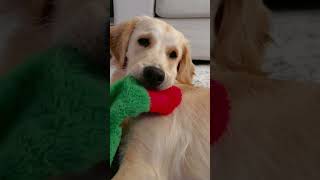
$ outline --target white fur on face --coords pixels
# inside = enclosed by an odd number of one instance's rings
[[[127,53],[126,55],[128,59],[127,70],[127,74],[133,75],[135,77],[140,80],[142,80],[142,74],[144,67],[149,66],[153,66],[159,68],[164,71],[165,75],[165,79],[163,83],[159,86],[159,89],[165,89],[173,85],[175,81],[177,75],[177,71],[178,65],[182,57],[183,51],[183,45],[186,41],[183,35],[165,22],[147,17],[142,17],[137,23],[133,32],[130,38]],[[138,44],[138,39],[142,37],[150,39],[150,47],[145,47]],[[175,52],[176,50],[177,58],[173,59],[169,57],[169,53],[174,50]]]

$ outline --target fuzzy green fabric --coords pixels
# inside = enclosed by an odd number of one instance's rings
[[[136,117],[140,114],[144,112],[148,112],[150,108],[150,98],[147,91],[144,87],[139,84],[137,80],[130,76],[128,76],[114,83],[110,88],[110,148],[110,165],[111,165],[116,152],[121,140],[122,130],[120,126],[124,119],[128,117]]]
[[[65,47],[63,48],[53,48],[44,53],[33,56],[24,64],[4,77],[0,77],[0,120],[1,124],[0,129],[0,180],[43,180],[51,176],[59,175],[65,173],[83,171],[100,161],[107,159],[106,154],[107,150],[106,139],[107,94],[108,82],[105,77],[98,74],[96,67],[89,63],[90,61],[87,57],[75,49]]]

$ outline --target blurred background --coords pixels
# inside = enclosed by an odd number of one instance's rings
[[[280,1],[274,0],[264,0],[265,4],[272,10],[271,20],[272,30],[272,35],[274,42],[268,49],[267,54],[267,60],[264,68],[266,71],[271,73],[271,77],[279,79],[310,80],[320,82],[320,6],[320,2],[308,0],[304,1],[296,1],[284,0]]]

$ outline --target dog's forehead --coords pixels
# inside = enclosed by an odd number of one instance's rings
[[[137,23],[135,29],[139,32],[146,33],[150,32],[162,38],[163,38],[164,41],[173,41],[177,42],[181,41],[182,38],[183,40],[183,35],[172,26],[165,22],[161,20],[159,20],[155,18],[141,18]]]

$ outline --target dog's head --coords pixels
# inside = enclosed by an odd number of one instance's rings
[[[211,37],[216,37],[210,41],[214,46],[211,51],[211,55],[218,66],[232,71],[247,72],[253,74],[264,74],[261,68],[263,61],[265,49],[267,44],[273,40],[270,35],[269,22],[269,11],[264,4],[262,0],[218,0],[213,3],[211,8],[214,18],[211,19],[211,29],[214,30]]]
[[[131,75],[138,79],[146,87],[154,89],[165,89],[173,85],[176,80],[182,83],[191,84],[194,72],[194,68],[190,54],[189,45],[187,40],[183,34],[165,22],[151,17],[141,16],[143,17],[136,17],[130,21],[125,22],[115,26],[111,27],[110,36],[110,46],[112,54],[118,67],[124,71],[126,75]]]

